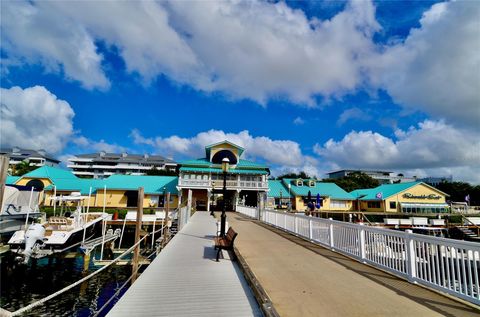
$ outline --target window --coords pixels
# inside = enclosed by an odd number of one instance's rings
[[[391,203],[390,201],[390,209],[396,209],[396,202],[392,201]]]
[[[379,201],[369,201],[367,205],[368,205],[368,208],[378,208],[376,209],[380,208],[381,205]]]
[[[330,203],[330,208],[347,208],[347,202],[345,201],[335,200],[331,200]]]

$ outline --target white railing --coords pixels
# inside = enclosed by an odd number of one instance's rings
[[[275,211],[266,209],[260,213],[262,221],[354,258],[360,261],[385,270],[412,282],[417,283],[445,292],[476,304],[480,305],[480,243],[433,237],[388,229],[376,228],[368,226]],[[253,218],[258,218],[256,208],[237,206],[237,211]]]
[[[223,188],[223,180],[209,180],[185,179],[179,178],[178,185],[181,186],[191,186],[208,187],[212,187],[214,181],[216,187],[214,188],[219,189]],[[268,182],[248,181],[227,180],[226,183],[227,188],[239,188],[268,189]]]
[[[237,205],[236,207],[236,211],[243,214],[256,219],[258,218],[258,209],[254,207],[242,206]]]

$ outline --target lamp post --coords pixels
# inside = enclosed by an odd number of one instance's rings
[[[223,202],[221,218],[221,227],[220,234],[222,237],[225,236],[226,216],[225,211],[226,213],[226,179],[229,166],[229,159],[225,157],[222,161],[223,179]]]

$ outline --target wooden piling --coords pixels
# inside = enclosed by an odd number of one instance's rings
[[[168,231],[169,212],[169,206],[170,194],[168,191],[166,198],[165,210],[165,214],[164,221],[165,221],[163,231],[162,246],[162,250],[164,246],[165,247],[168,241],[169,229]]]
[[[138,190],[137,213],[136,220],[135,239],[134,243],[137,244],[140,239],[141,227],[143,211],[144,189],[145,188],[141,187]],[[137,277],[138,266],[140,251],[140,245],[137,245],[134,250],[133,259],[132,273],[133,275],[132,280],[132,284],[134,283]]]

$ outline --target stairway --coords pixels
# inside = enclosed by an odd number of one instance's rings
[[[458,226],[454,227],[462,234],[464,240],[480,242],[480,236],[473,230],[468,227],[464,226]]]

